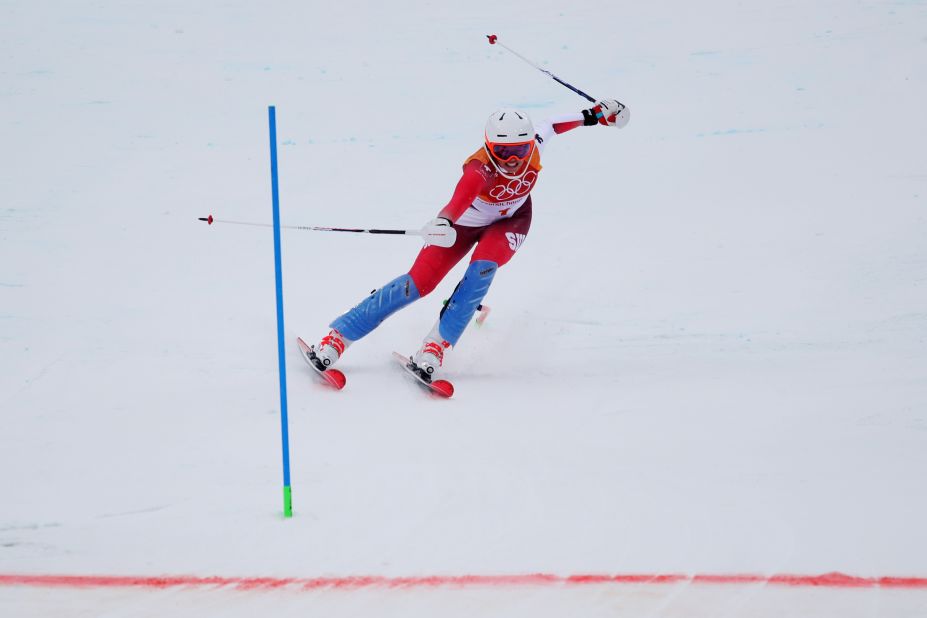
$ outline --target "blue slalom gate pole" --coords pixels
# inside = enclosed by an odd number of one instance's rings
[[[282,286],[281,236],[280,229],[278,172],[275,106],[269,106],[268,110],[269,118],[273,219],[275,262],[276,299],[280,396],[284,491],[284,518],[292,517],[292,498],[290,474],[287,402],[285,355],[284,320]]]

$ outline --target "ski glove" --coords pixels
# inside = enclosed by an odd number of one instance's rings
[[[589,126],[596,124],[621,128],[627,125],[629,121],[629,111],[626,106],[614,99],[597,101],[594,108],[582,111],[584,119],[584,125]]]
[[[427,243],[433,245],[445,248],[453,246],[456,241],[456,230],[452,225],[451,221],[441,216],[430,221],[422,228],[421,232]]]

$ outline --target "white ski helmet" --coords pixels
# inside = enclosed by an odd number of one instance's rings
[[[486,148],[493,156],[502,161],[506,161],[512,158],[525,159],[532,153],[534,147],[535,131],[531,119],[525,112],[513,109],[501,109],[493,113],[486,122],[485,131]]]

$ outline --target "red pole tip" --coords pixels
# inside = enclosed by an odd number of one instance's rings
[[[491,34],[493,35],[486,35],[488,39],[490,44],[495,44],[497,39],[497,35]]]
[[[210,225],[212,224],[214,220],[212,216],[213,215],[209,215],[207,219],[207,223]]]

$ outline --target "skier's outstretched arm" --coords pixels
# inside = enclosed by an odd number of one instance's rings
[[[594,107],[574,113],[564,114],[549,118],[538,126],[538,135],[542,138],[542,142],[555,134],[561,134],[581,126],[590,126],[598,124],[620,128],[626,126],[629,120],[629,111],[626,106],[613,99],[598,101]]]
[[[438,218],[446,219],[451,223],[455,223],[473,202],[486,182],[487,178],[487,170],[483,169],[484,165],[479,160],[472,160],[464,166],[463,173],[448,204],[444,206],[438,214]]]

